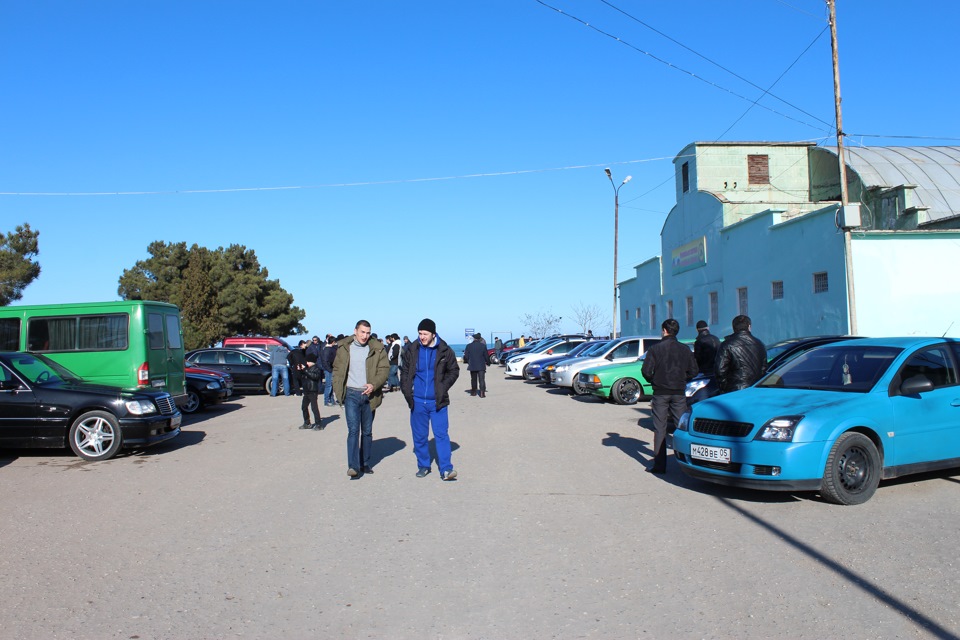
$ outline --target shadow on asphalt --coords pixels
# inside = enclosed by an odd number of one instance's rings
[[[385,459],[406,448],[406,443],[401,439],[394,437],[386,437],[388,438],[376,439],[373,442],[373,450],[371,453],[371,465],[375,466]]]
[[[242,408],[241,405],[231,402],[235,398],[231,398],[227,402],[206,407],[192,414],[183,414],[181,429],[182,433],[187,428],[206,421],[220,416],[227,415]]]
[[[206,432],[201,430],[189,430],[185,431],[181,428],[181,433],[176,438],[145,448],[124,450],[118,456],[118,458],[123,457],[125,453],[132,457],[144,457],[149,458],[199,444],[206,437]]]

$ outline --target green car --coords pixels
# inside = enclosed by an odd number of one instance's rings
[[[641,370],[643,363],[642,358],[632,362],[612,364],[585,369],[578,374],[578,384],[595,396],[605,399],[611,399],[618,404],[625,405],[631,405],[636,403],[643,397],[652,395],[652,388],[642,377]]]

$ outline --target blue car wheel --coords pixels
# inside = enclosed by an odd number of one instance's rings
[[[872,440],[863,434],[855,432],[847,432],[840,436],[832,448],[826,464],[821,491],[823,498],[839,505],[855,505],[864,503],[871,498],[879,484],[882,468],[880,456]]]

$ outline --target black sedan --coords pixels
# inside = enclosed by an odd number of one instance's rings
[[[176,437],[180,432],[181,415],[169,393],[152,390],[129,391],[116,387],[85,382],[67,369],[41,355],[24,352],[0,352],[0,447],[71,448],[76,455],[87,460],[97,461],[111,458],[123,447],[144,447]]]
[[[192,414],[208,406],[219,404],[226,401],[230,394],[225,381],[222,376],[197,373],[188,369],[185,373],[185,382],[187,401],[181,407],[182,413]]]
[[[255,353],[240,349],[226,348],[207,348],[192,351],[186,354],[187,365],[212,370],[232,376],[234,383],[234,388],[238,391],[264,391],[269,393],[272,380],[272,368],[270,364],[262,359]],[[282,387],[282,380],[278,386]]]

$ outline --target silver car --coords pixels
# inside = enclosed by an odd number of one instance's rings
[[[590,392],[579,384],[578,379],[579,372],[587,368],[601,365],[635,361],[651,346],[661,340],[660,336],[628,336],[610,342],[605,349],[589,356],[580,357],[564,360],[556,364],[551,377],[552,384],[562,387],[570,387],[576,395],[582,395]]]

